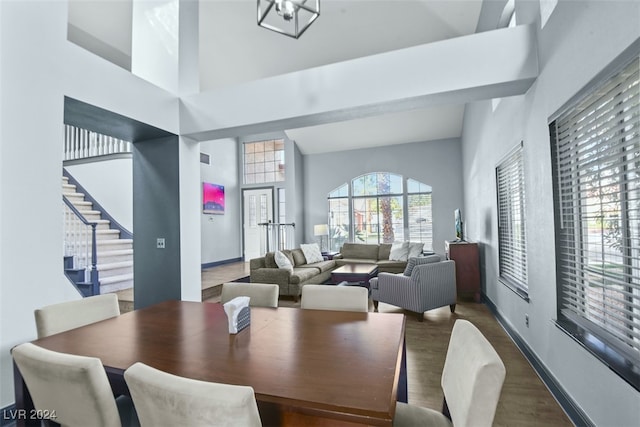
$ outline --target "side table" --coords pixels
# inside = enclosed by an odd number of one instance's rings
[[[478,244],[476,243],[460,241],[445,241],[445,248],[446,258],[455,261],[456,285],[458,296],[472,296],[475,302],[481,302],[481,293],[479,261]]]

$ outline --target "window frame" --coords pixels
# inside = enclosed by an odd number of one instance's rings
[[[356,213],[354,202],[360,200],[375,200],[379,218],[380,200],[385,198],[398,199],[394,204],[399,206],[402,211],[402,236],[396,235],[394,240],[411,240],[411,228],[409,223],[411,215],[409,208],[409,197],[413,196],[428,195],[429,199],[429,207],[431,211],[425,221],[429,224],[430,232],[426,233],[430,240],[424,242],[426,251],[433,251],[433,188],[427,184],[412,178],[408,178],[396,173],[379,171],[366,173],[353,178],[347,183],[342,184],[329,192],[327,199],[329,211],[328,219],[331,230],[335,228],[331,203],[346,199],[349,213],[348,235],[344,241],[354,243],[367,243],[360,240],[355,232],[357,222],[355,217]],[[365,181],[368,175],[389,174],[390,188],[388,192],[374,194]],[[379,219],[377,223],[377,241],[381,244],[383,225]],[[330,247],[335,250],[339,250],[334,243],[330,235]],[[366,225],[371,229],[375,229],[373,222]],[[408,182],[413,183],[410,190]],[[356,186],[360,193],[356,194]],[[417,185],[418,191],[414,191]],[[393,223],[398,225],[399,221]],[[398,188],[402,191],[397,192]]]
[[[495,168],[498,227],[498,275],[499,281],[529,302],[526,215],[526,197],[524,163],[524,144],[522,140],[518,145],[511,150],[499,163]],[[519,224],[520,232],[516,231]]]
[[[640,222],[637,215],[640,210],[636,206],[632,224],[630,217],[629,192],[638,193],[638,165],[633,170],[628,168],[629,157],[635,166],[640,162],[636,151],[640,132],[640,115],[632,116],[640,104],[630,103],[631,124],[622,126],[627,118],[616,113],[625,111],[627,101],[617,103],[618,94],[610,95],[601,89],[620,80],[621,73],[629,69],[637,71],[640,66],[640,43],[636,42],[608,66],[555,114],[549,121],[549,126],[553,173],[554,208],[556,257],[557,326],[634,388],[640,391],[640,346],[631,344],[616,336],[621,325],[614,320],[607,321],[609,316],[629,313],[622,326],[629,326],[630,342],[637,342],[638,310],[633,308],[640,303],[640,288],[632,272],[639,269],[640,255],[632,251],[632,240],[639,241],[631,232]],[[604,189],[616,186],[620,189],[609,194],[618,195],[618,199],[601,204],[596,213],[610,212],[608,204],[620,205],[617,216],[608,216],[609,220],[620,221],[622,228],[623,247],[620,265],[625,274],[614,282],[627,281],[629,292],[625,291],[625,284],[612,283],[605,269],[612,254],[605,251],[606,236],[604,222],[595,237],[602,243],[602,251],[594,256],[590,246],[594,241],[590,235],[593,210],[589,203]],[[598,131],[595,125],[583,126],[581,131],[588,136],[578,138],[559,137],[560,128],[580,120],[588,121],[589,115],[598,117]],[[601,262],[601,279],[602,305],[594,309],[591,294],[594,274],[591,267],[593,260]],[[576,147],[569,160],[561,161],[565,152],[570,140]],[[610,304],[616,293],[626,295],[622,306]],[[636,87],[629,94],[640,98],[640,86],[637,75],[632,82]],[[623,133],[603,132],[602,128],[611,125],[623,128]],[[613,106],[611,113],[601,114],[599,109],[609,101]],[[590,186],[588,174],[598,174],[598,186]],[[604,171],[617,171],[610,177],[602,178]],[[591,141],[587,148],[580,148],[584,139]],[[568,167],[560,167],[570,162],[573,173],[567,173]],[[596,215],[602,222],[606,216]],[[602,156],[602,147],[609,150]],[[573,284],[569,283],[572,277],[576,279]],[[608,251],[615,248],[607,244]],[[632,132],[627,136],[627,126]],[[569,119],[570,112],[576,116]],[[571,192],[562,191],[571,187]],[[572,207],[567,207],[569,199]]]
[[[286,178],[285,149],[285,140],[281,138],[279,139],[271,139],[251,141],[246,141],[242,143],[242,177],[244,185],[260,185],[285,182]],[[273,180],[267,179],[269,175],[273,175]],[[254,151],[259,147],[262,151]]]

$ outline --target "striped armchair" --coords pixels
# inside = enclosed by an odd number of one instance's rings
[[[409,275],[402,274],[381,273],[370,281],[371,293],[374,304],[374,311],[377,311],[379,301],[404,308],[417,313],[419,321],[424,321],[423,312],[449,304],[452,314],[455,310],[457,296],[456,292],[455,261],[449,260],[415,265],[410,272],[405,270]],[[407,268],[411,266],[411,261]]]

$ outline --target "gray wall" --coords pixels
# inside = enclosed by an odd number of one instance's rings
[[[295,247],[304,242],[305,218],[305,208],[303,196],[304,194],[304,158],[296,144],[292,141],[287,139],[286,146],[286,153],[287,159],[292,158],[293,162],[287,161],[287,184],[286,188],[287,218],[287,222],[293,222],[296,224],[295,243]]]
[[[238,142],[234,139],[225,139],[205,142],[200,143],[200,151],[209,154],[211,161],[210,165],[200,163],[201,175],[201,181],[224,185],[225,189],[225,215],[219,215],[201,214],[201,263],[206,264],[235,259],[242,257],[242,229],[241,194],[239,185],[238,162]]]
[[[640,35],[640,2],[561,1],[546,25],[537,35],[541,68],[540,76],[526,95],[503,99],[493,112],[491,100],[466,105],[462,145],[467,231],[468,238],[481,242],[484,291],[500,312],[593,423],[602,426],[637,426],[640,406],[640,394],[556,327],[556,291],[552,173],[548,121],[555,112]],[[530,302],[526,302],[499,282],[497,276],[498,254],[495,167],[503,156],[521,140],[524,140],[524,160],[526,195],[527,246]],[[539,21],[537,2],[518,2],[516,6],[520,24]],[[529,328],[525,324],[525,314],[529,315]]]
[[[304,171],[305,241],[314,243],[313,224],[327,223],[327,197],[329,192],[358,176],[366,173],[383,171],[400,174],[407,178],[411,178],[432,186],[433,216],[433,249],[439,254],[444,254],[444,241],[455,238],[453,215],[454,209],[462,207],[463,195],[461,160],[461,147],[459,138],[397,145],[391,146],[304,156]]]
[[[133,143],[133,217],[135,229],[134,270],[134,302],[136,310],[159,302],[174,299],[181,299],[180,228],[180,207],[178,137],[176,136]],[[156,246],[156,238],[165,238],[166,248],[159,250]]]

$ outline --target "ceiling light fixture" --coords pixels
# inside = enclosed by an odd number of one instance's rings
[[[296,39],[300,37],[315,20],[320,15],[320,0],[257,0],[257,23],[260,26]]]

